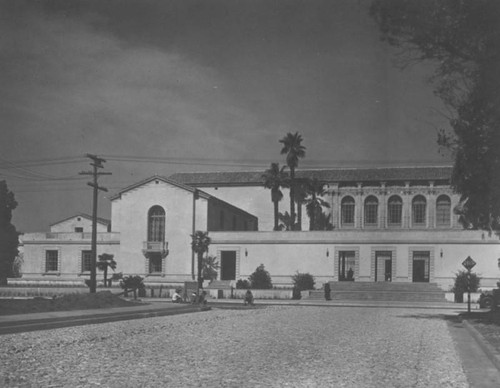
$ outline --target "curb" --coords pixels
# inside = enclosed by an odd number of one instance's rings
[[[487,356],[497,369],[500,373],[500,354],[492,345],[487,342],[480,332],[471,325],[467,320],[462,318],[461,320],[464,326],[475,340]]]
[[[19,321],[7,322],[0,325],[0,335],[6,334],[10,334],[40,330],[46,330],[58,328],[78,326],[85,325],[120,321],[125,320],[139,319],[174,315],[191,313],[209,311],[210,307],[190,307],[186,307],[163,309],[159,309],[147,311],[131,311],[99,314],[84,316],[63,317],[39,319],[31,321],[23,321],[21,318]]]

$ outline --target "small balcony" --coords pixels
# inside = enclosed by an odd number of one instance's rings
[[[143,242],[143,252],[146,253],[163,253],[168,252],[168,242],[160,241],[145,241],[147,242]]]

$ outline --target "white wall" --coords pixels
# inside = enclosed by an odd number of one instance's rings
[[[75,232],[75,228],[79,227],[83,228],[83,232],[88,233],[92,233],[92,220],[85,217],[80,216],[76,216],[69,219],[60,222],[51,226],[50,231],[55,233],[66,232]],[[104,224],[97,222],[96,226],[97,232],[108,232],[108,226]]]

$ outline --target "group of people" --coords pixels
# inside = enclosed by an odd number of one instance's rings
[[[197,295],[194,291],[191,296],[191,303],[195,303],[207,305],[206,295],[208,294],[204,290],[201,294]],[[254,305],[254,298],[252,292],[249,290],[247,290],[244,297],[244,305]],[[184,301],[180,294],[182,290],[180,289],[176,289],[172,297],[172,303],[183,303]]]

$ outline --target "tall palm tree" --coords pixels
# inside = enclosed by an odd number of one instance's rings
[[[208,236],[208,232],[197,231],[191,236],[192,240],[191,244],[192,250],[197,254],[198,282],[198,291],[203,288],[203,279],[202,275],[203,261],[203,254],[208,251],[209,246],[212,240]]]
[[[290,214],[293,224],[295,224],[296,217],[295,210],[295,170],[298,166],[298,162],[299,158],[305,157],[305,151],[306,147],[301,144],[302,140],[302,136],[297,132],[295,134],[289,133],[283,138],[278,141],[284,145],[281,151],[281,155],[286,154],[286,160],[287,164],[290,169]]]
[[[324,183],[315,178],[309,182],[309,195],[306,200],[306,207],[307,213],[310,219],[310,225],[309,230],[318,230],[318,226],[316,220],[317,216],[322,213],[322,207],[330,207],[328,203],[321,198],[323,196],[327,193],[324,188]]]
[[[97,261],[96,265],[99,270],[104,271],[104,286],[106,287],[108,286],[107,277],[108,272],[108,268],[110,268],[114,271],[116,268],[117,264],[115,260],[114,259],[114,255],[105,253],[102,254],[98,256],[99,260]]]
[[[287,175],[284,171],[284,167],[280,168],[278,163],[272,163],[269,169],[265,171],[262,177],[264,180],[264,187],[271,189],[271,199],[274,205],[274,231],[280,230],[278,224],[279,220],[278,216],[279,212],[279,201],[281,201],[283,197],[283,193],[281,192],[280,188],[286,185]]]

